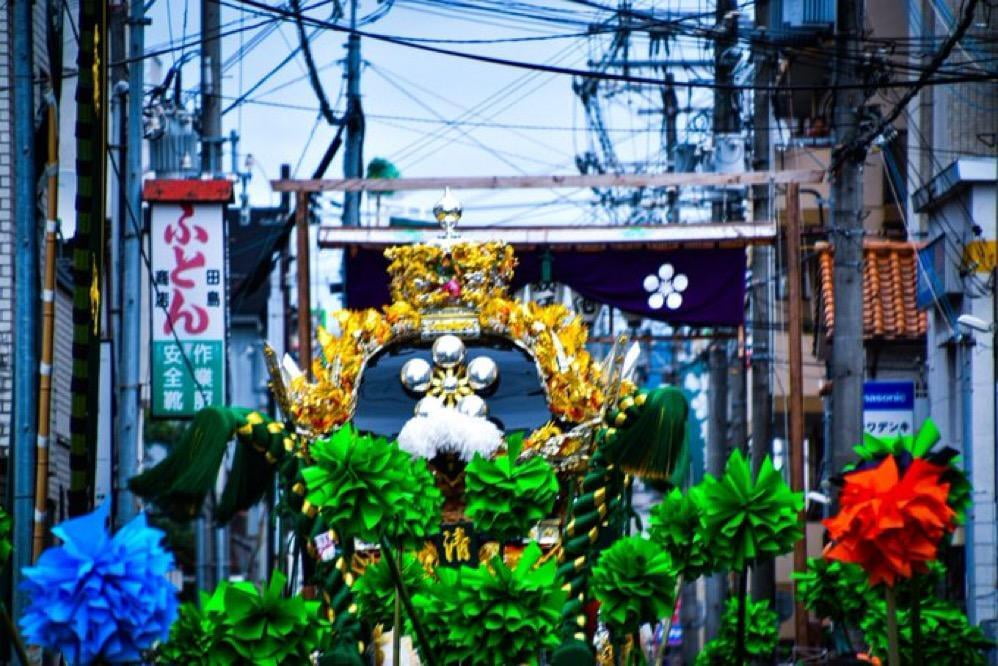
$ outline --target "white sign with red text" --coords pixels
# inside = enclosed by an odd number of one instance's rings
[[[225,390],[226,290],[227,284],[225,255],[226,239],[222,204],[180,203],[157,202],[151,205],[152,316],[152,416],[168,418],[188,418],[205,406],[224,404]]]

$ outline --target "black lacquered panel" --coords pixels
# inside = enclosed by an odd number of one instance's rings
[[[499,381],[488,390],[478,393],[488,404],[490,419],[505,432],[524,430],[530,431],[542,425],[551,418],[542,384],[534,361],[528,354],[505,339],[493,337],[464,340],[467,349],[466,362],[480,355],[487,355],[495,361],[499,369]],[[412,417],[415,404],[421,396],[407,391],[400,382],[400,372],[404,363],[413,357],[420,357],[432,364],[430,349],[432,342],[415,340],[389,346],[372,359],[364,372],[360,385],[354,423],[358,429],[391,438],[395,437],[408,419]]]

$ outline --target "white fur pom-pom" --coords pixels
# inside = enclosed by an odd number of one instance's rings
[[[469,461],[476,452],[488,459],[503,442],[503,434],[493,423],[483,418],[465,415],[452,408],[445,408],[434,411],[430,416],[415,416],[407,421],[397,438],[400,448],[413,455],[427,459],[431,459],[439,453],[456,453],[462,460]]]

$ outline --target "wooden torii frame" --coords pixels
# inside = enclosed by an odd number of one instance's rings
[[[387,179],[288,179],[271,181],[274,191],[296,193],[299,361],[307,373],[311,373],[310,271],[308,263],[308,194],[329,191],[387,191],[491,189],[645,187],[714,187],[760,185],[786,185],[786,241],[788,280],[789,443],[791,464],[791,488],[798,492],[804,491],[802,332],[799,184],[822,182],[824,170],[794,170],[732,173],[597,174],[576,175],[439,177]],[[462,230],[472,239],[475,234],[486,233],[493,238],[521,234],[525,242],[563,242],[571,244],[602,242],[627,242],[624,238],[612,238],[626,233],[634,243],[634,229],[641,229],[646,237],[636,241],[684,244],[718,243],[735,244],[775,243],[777,238],[776,220],[751,223],[672,224],[643,227],[544,227]],[[395,230],[383,227],[351,228],[338,227],[326,247],[341,247],[354,244],[381,244],[421,241],[418,232],[408,231],[400,238]],[[798,646],[808,646],[807,611],[795,593],[795,638]],[[807,530],[794,547],[794,570],[801,573],[806,569]]]

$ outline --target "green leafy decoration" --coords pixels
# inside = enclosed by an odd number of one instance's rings
[[[400,177],[400,171],[392,162],[384,158],[376,157],[369,162],[366,172],[366,178],[371,179],[396,179]],[[385,191],[383,192],[373,192],[377,196],[392,196],[395,191]]]
[[[748,463],[740,451],[735,450],[728,459],[724,473],[719,480],[708,473],[702,483],[690,490],[699,514],[703,540],[707,543],[718,565],[739,571],[755,561],[789,552],[803,533],[797,515],[803,506],[803,494],[791,491],[767,455],[761,466],[757,478],[753,479]]]
[[[490,666],[494,664],[537,664],[539,652],[555,648],[562,642],[558,632],[561,609],[568,594],[559,585],[556,562],[552,559],[537,567],[542,552],[534,542],[524,549],[515,568],[511,569],[498,558],[475,569],[466,567],[459,570],[437,569],[441,579],[413,597],[413,602],[429,636],[429,641],[439,663],[472,666]]]
[[[442,495],[435,485],[424,459],[415,459],[388,440],[360,434],[348,423],[329,437],[312,443],[310,451],[314,464],[303,469],[302,475],[307,487],[306,500],[321,509],[324,519],[344,538],[353,537],[376,543],[382,530],[398,545],[414,548],[421,546],[426,538],[433,535],[439,528]]]
[[[797,592],[803,604],[819,616],[847,622],[856,622],[867,610],[874,599],[879,597],[869,586],[867,576],[863,569],[857,564],[819,558],[809,558],[806,571],[792,574],[797,583]]]
[[[0,572],[3,569],[12,550],[10,535],[12,527],[12,520],[9,514],[0,505]]]
[[[396,588],[384,555],[377,562],[368,566],[354,584],[352,588],[353,597],[358,609],[358,614],[372,626],[381,623],[386,631],[393,629]],[[413,595],[421,591],[425,585],[425,575],[421,564],[414,555],[407,553],[403,557],[400,572],[409,594]]]
[[[329,622],[321,615],[319,601],[307,601],[299,596],[285,598],[282,593],[287,579],[280,571],[274,571],[268,585],[262,592],[249,582],[221,583],[211,596],[202,595],[202,611],[191,604],[184,604],[178,620],[171,629],[170,639],[157,652],[157,663],[164,664],[218,666],[247,663],[268,666],[309,663],[312,654],[327,647],[331,636]]]
[[[672,560],[668,553],[655,543],[639,536],[621,538],[603,552],[593,570],[591,584],[592,593],[601,603],[600,611],[603,620],[613,631],[626,634],[634,633],[643,622],[653,622],[672,615],[675,591],[676,578]]]
[[[713,570],[709,550],[705,546],[702,533],[699,527],[700,519],[696,504],[689,495],[685,495],[678,489],[673,489],[659,503],[652,507],[650,514],[649,536],[651,540],[664,548],[671,558],[683,580],[692,581]]]
[[[923,598],[920,611],[921,623],[921,651],[923,663],[954,664],[969,666],[987,663],[984,654],[996,644],[987,639],[979,627],[971,625],[964,614],[955,605],[936,598]],[[887,625],[886,604],[878,598],[862,619],[860,625],[871,653],[884,659],[887,655]],[[912,614],[910,610],[898,608],[899,643],[901,663],[914,663],[914,648],[912,632]]]
[[[466,511],[476,529],[503,541],[525,535],[530,528],[549,514],[557,497],[559,488],[556,476],[549,463],[539,455],[522,462],[516,460],[520,452],[519,441],[511,438],[508,445],[508,453],[489,460],[476,453],[465,469]]]
[[[769,606],[767,602],[748,599],[746,603],[745,640],[745,654],[749,661],[769,659],[778,643],[778,616]],[[716,638],[706,644],[695,660],[695,666],[741,666],[736,654],[736,646],[738,598],[729,598],[726,602],[721,628]]]

